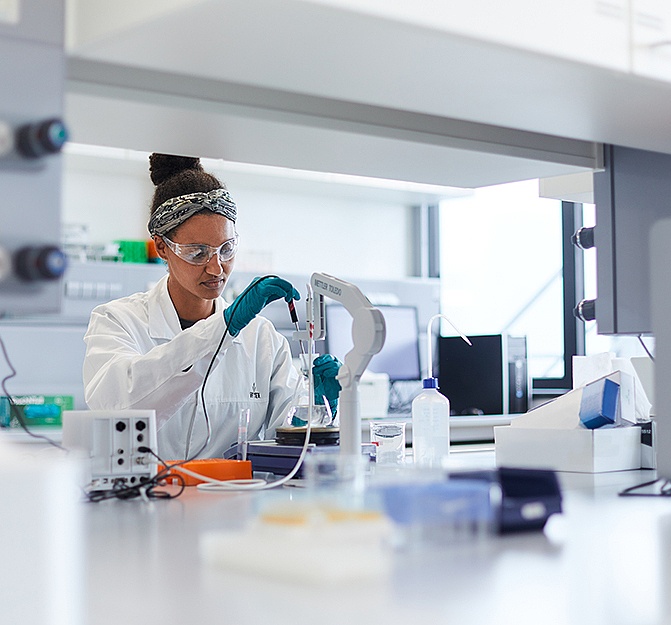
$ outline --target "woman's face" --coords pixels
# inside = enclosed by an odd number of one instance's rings
[[[188,319],[199,317],[206,307],[210,307],[206,314],[211,314],[211,301],[221,294],[234,266],[234,258],[222,263],[216,253],[205,265],[193,265],[178,257],[166,244],[161,237],[156,236],[155,240],[157,252],[168,263],[169,273],[168,287],[170,295],[179,315],[183,318]],[[208,212],[203,212],[195,215],[175,229],[171,238],[173,242],[181,245],[192,244],[205,244],[213,247],[217,247],[236,236],[235,225],[224,216]]]

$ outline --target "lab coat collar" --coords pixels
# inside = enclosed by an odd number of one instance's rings
[[[168,276],[166,275],[159,280],[156,284],[148,293],[148,315],[149,333],[152,338],[169,340],[181,332],[181,328],[178,316],[168,292],[167,284]],[[215,308],[215,314],[222,314],[227,303],[220,297],[214,300]]]

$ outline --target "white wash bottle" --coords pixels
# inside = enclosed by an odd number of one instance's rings
[[[440,468],[448,457],[450,445],[450,404],[448,399],[438,391],[438,380],[434,377],[423,379],[423,390],[415,398],[412,403],[412,447],[414,464],[423,467]]]
[[[432,339],[432,325],[434,320],[441,317],[447,320],[462,338],[470,345],[469,339],[459,331],[445,315],[437,314],[430,319],[427,325],[427,343],[428,377],[423,380],[423,389],[415,398],[412,403],[412,440],[413,460],[415,465],[424,467],[439,468],[447,461],[450,447],[450,403],[447,397],[439,392],[437,378],[433,376]]]

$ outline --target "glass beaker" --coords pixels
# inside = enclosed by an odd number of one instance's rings
[[[380,422],[370,422],[370,440],[376,447],[376,462],[379,464],[400,464],[404,462],[405,452],[405,422],[392,422],[380,421]]]

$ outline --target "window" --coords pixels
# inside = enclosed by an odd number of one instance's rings
[[[441,264],[441,310],[466,334],[507,334],[527,337],[529,370],[534,380],[534,390],[571,388],[570,358],[579,349],[572,310],[577,296],[573,247],[569,240],[575,225],[575,204],[538,197],[538,180],[532,180],[477,189],[472,196],[442,201],[440,207]]]

